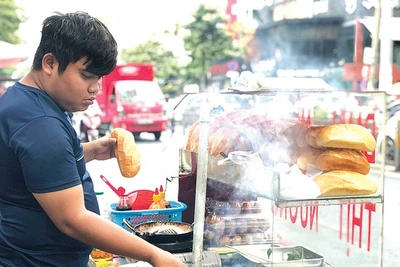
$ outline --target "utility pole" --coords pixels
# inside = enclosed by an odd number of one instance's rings
[[[379,90],[386,91],[390,91],[392,87],[393,81],[392,67],[393,63],[393,42],[391,34],[392,31],[391,26],[391,22],[393,15],[393,11],[391,1],[381,0],[381,21],[380,25],[381,31],[380,60],[379,85]]]
[[[367,87],[369,91],[374,90],[376,90],[378,86],[376,85],[378,84],[377,79],[377,73],[379,57],[379,49],[381,21],[381,0],[377,0],[376,3],[374,14],[374,30],[372,34],[372,42],[371,46],[373,51],[374,59],[373,57],[373,62],[370,67],[368,82],[368,86]],[[383,1],[387,3],[387,0]]]
[[[205,53],[204,48],[201,48],[201,69],[200,86],[200,90],[201,92],[205,92],[206,90],[207,81],[206,78],[207,73],[206,71],[205,62],[206,58],[205,57]]]

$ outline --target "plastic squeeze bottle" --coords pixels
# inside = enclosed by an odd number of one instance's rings
[[[149,209],[165,209],[165,207],[161,202],[161,194],[160,196],[159,192],[157,187],[155,190],[155,193],[153,195],[153,202],[150,206]]]
[[[160,185],[160,189],[159,193],[161,197],[161,198],[160,202],[166,207],[164,208],[169,208],[171,207],[170,203],[166,200],[165,196],[166,194],[164,190],[163,191],[163,187],[164,186]]]

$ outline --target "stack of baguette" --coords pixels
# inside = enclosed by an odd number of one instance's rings
[[[371,194],[376,192],[377,188],[376,184],[367,178],[370,168],[370,164],[362,151],[373,152],[376,147],[375,139],[369,130],[362,126],[355,124],[339,124],[323,126],[303,124],[295,119],[271,119],[263,115],[255,114],[242,110],[217,115],[210,121],[208,151],[211,156],[221,157],[221,153],[227,155],[233,151],[252,151],[258,153],[265,166],[273,167],[278,163],[296,164],[305,174],[310,167],[320,169],[323,173],[314,179],[321,190],[321,196],[333,196]],[[186,150],[197,152],[200,126],[200,122],[196,121],[189,129]]]
[[[374,194],[377,190],[377,185],[366,176],[370,170],[370,165],[366,157],[361,151],[373,152],[376,147],[375,139],[369,130],[362,126],[355,124],[335,124],[335,125],[308,127],[306,135],[306,140],[312,149],[299,156],[298,161],[298,165],[304,168],[309,164],[313,164],[319,169],[323,171],[322,175],[317,176],[314,180],[321,189],[321,196],[336,196]]]

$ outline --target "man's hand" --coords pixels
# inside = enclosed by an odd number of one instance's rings
[[[113,158],[115,158],[114,148],[116,144],[116,139],[109,136],[105,136],[101,138],[87,143],[83,143],[82,145],[84,150],[85,161],[86,163],[94,159],[99,160],[105,160]]]

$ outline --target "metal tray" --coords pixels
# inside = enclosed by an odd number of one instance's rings
[[[250,246],[247,248],[241,248],[237,250],[242,256],[246,258],[250,261],[264,267],[272,266],[287,267],[310,267],[325,266],[324,257],[308,249],[301,246],[292,246],[288,247],[286,246],[269,248],[273,251],[268,258],[268,250],[270,249],[264,248],[260,249]],[[301,258],[298,259],[288,260],[289,254],[293,255],[295,254]]]

